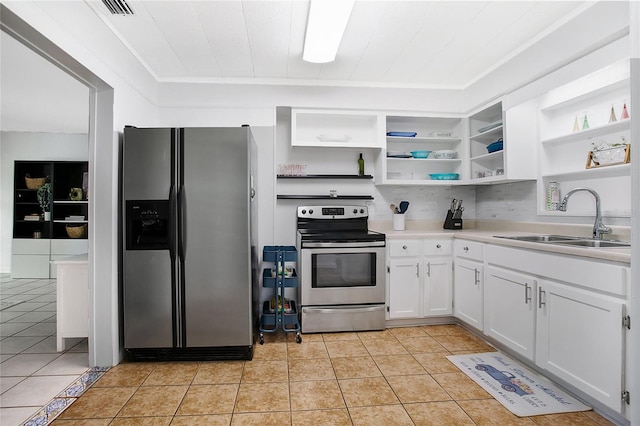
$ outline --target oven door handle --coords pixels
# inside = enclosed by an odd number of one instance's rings
[[[384,305],[380,305],[364,307],[353,307],[345,306],[341,305],[341,306],[334,308],[321,308],[303,307],[301,312],[308,313],[335,313],[336,310],[348,310],[351,312],[374,312],[380,310],[384,310]]]
[[[339,243],[329,242],[302,242],[302,248],[350,248],[385,247],[385,241],[372,241],[370,242],[343,242]]]

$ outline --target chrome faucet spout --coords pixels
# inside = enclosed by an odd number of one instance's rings
[[[602,221],[601,210],[601,203],[599,194],[595,190],[588,188],[576,188],[569,191],[564,197],[558,209],[561,211],[566,212],[567,210],[567,203],[570,196],[579,191],[585,191],[590,193],[594,196],[595,200],[595,220],[593,228],[593,233],[592,235],[594,239],[602,239],[603,234],[608,234],[612,232],[610,228],[604,225]]]

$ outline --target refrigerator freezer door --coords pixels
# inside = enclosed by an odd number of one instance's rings
[[[124,134],[123,161],[123,195],[125,200],[157,200],[168,199],[172,182],[172,151],[173,147],[172,140],[175,136],[175,130],[166,128],[140,129],[127,127]]]
[[[183,186],[181,194],[183,221],[182,225],[184,249],[184,286],[186,347],[221,346],[252,346],[252,285],[251,280],[249,186],[250,136],[247,128],[223,128],[215,129],[193,128],[184,130],[183,145]]]
[[[177,295],[177,262],[172,260],[175,255],[175,214],[168,212],[163,218],[167,220],[168,244],[162,244],[157,247],[124,247],[123,262],[123,296],[124,338],[125,348],[170,348],[175,346],[176,339],[173,332],[179,327],[174,303]],[[124,132],[123,155],[123,213],[125,222],[123,239],[127,241],[126,229],[132,230],[133,223],[128,223],[141,218],[140,214],[132,215],[126,210],[126,206],[134,204],[148,210],[151,206],[143,200],[155,200],[154,203],[169,206],[173,204],[170,199],[171,188],[176,186],[177,182],[172,171],[176,169],[177,155],[176,131],[171,129],[140,129],[127,127]]]

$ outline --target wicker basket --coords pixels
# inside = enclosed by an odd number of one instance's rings
[[[27,189],[34,190],[36,190],[43,186],[43,185],[49,181],[49,176],[44,177],[40,178],[31,178],[29,174],[28,173],[25,177],[25,181]]]
[[[79,226],[77,225],[66,225],[66,229],[67,235],[71,238],[83,238],[86,236],[87,226],[88,225],[84,224]]]

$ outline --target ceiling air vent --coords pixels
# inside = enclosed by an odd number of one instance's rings
[[[125,0],[102,0],[103,4],[108,8],[111,13],[115,15],[133,15],[134,13],[131,7],[127,4]]]

